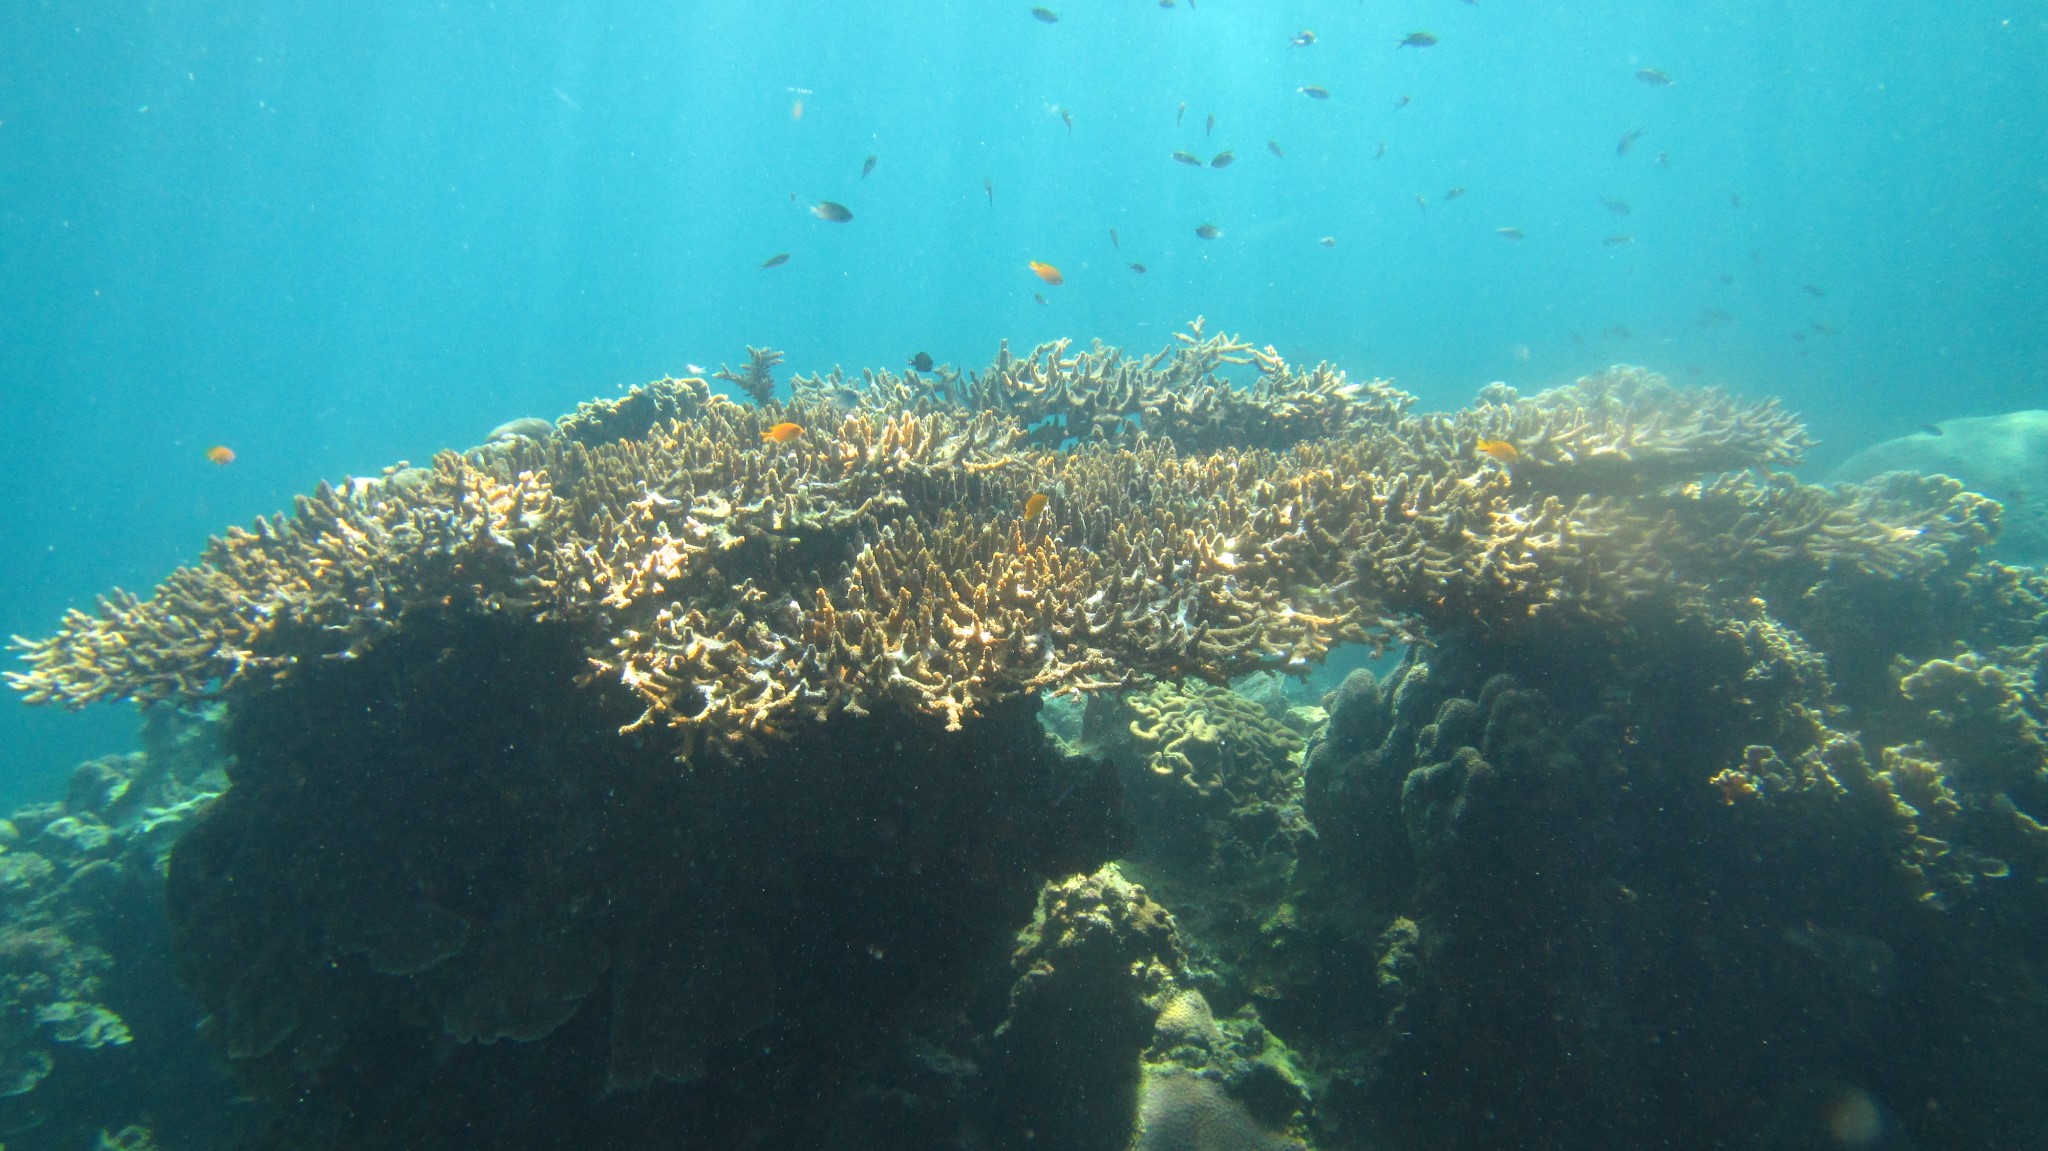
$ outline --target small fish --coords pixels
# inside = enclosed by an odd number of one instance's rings
[[[1168,9],[1175,7],[1175,3],[1174,0],[1159,0],[1159,5],[1161,8]]]
[[[1512,441],[1484,438],[1477,439],[1475,446],[1477,451],[1503,463],[1512,464],[1519,462],[1522,454]]]
[[[787,263],[791,257],[789,253],[784,252],[775,254],[768,258],[760,267],[764,270],[781,266]]]
[[[1222,230],[1214,225],[1205,223],[1194,228],[1195,234],[1200,238],[1207,240],[1215,239],[1222,235]]]
[[[1724,285],[1732,285],[1734,281],[1733,274],[1723,272],[1717,278],[1720,283]]]
[[[1049,300],[1041,293],[1034,292],[1033,298],[1037,304],[1044,306],[1049,306]]]
[[[792,120],[800,121],[804,113],[804,101],[800,98],[793,100],[791,108],[790,115]]]
[[[1412,100],[1411,96],[1404,94],[1399,97],[1395,102],[1393,106],[1395,110],[1399,110],[1409,105]]]
[[[1334,236],[1323,236],[1317,241],[1319,245],[1328,248],[1334,248],[1337,242]]]
[[[1285,158],[1285,153],[1275,140],[1269,140],[1267,146],[1270,152],[1277,158]]]
[[[1171,153],[1171,158],[1178,162],[1194,166],[1202,166],[1203,162],[1200,158],[1184,151],[1177,150]]]
[[[993,201],[993,192],[992,179],[985,177],[983,183],[988,202],[992,205]]]
[[[1717,307],[1702,308],[1699,319],[1700,326],[1734,323],[1735,318],[1732,313]]]
[[[1178,104],[1176,116],[1176,125],[1178,126],[1183,122],[1187,106],[1184,101]]]
[[[1451,201],[1462,197],[1465,193],[1465,189],[1462,185],[1452,188],[1446,192],[1442,198],[1445,201]]]
[[[1606,236],[1602,241],[1603,245],[1612,247],[1632,244],[1635,239],[1632,234],[1623,233]]]
[[[1616,148],[1616,155],[1625,155],[1632,149],[1634,145],[1645,133],[1647,129],[1639,127],[1624,134],[1619,138]]]
[[[1426,198],[1423,194],[1417,193],[1414,198],[1419,210],[1426,211],[1427,207],[1427,202]]]
[[[1212,134],[1216,121],[1216,116],[1212,113],[1206,116],[1205,125],[1205,137]]]
[[[1660,150],[1656,155],[1653,162],[1656,167],[1660,169],[1668,169],[1670,166],[1668,152],[1664,150]]]
[[[1925,435],[1938,437],[1946,434],[1937,424],[1927,423],[1919,426],[1919,431]]]
[[[1330,96],[1329,91],[1321,86],[1310,85],[1298,87],[1297,92],[1315,100],[1327,100]]]
[[[1403,38],[1397,46],[1425,48],[1437,45],[1440,37],[1428,31],[1416,31]]]
[[[920,351],[910,358],[908,365],[911,369],[921,372],[930,372],[934,366],[934,362],[931,356],[926,352]]]
[[[1815,298],[1822,298],[1826,297],[1827,293],[1826,289],[1814,284],[1809,283],[1800,285],[1802,291]]]
[[[1213,169],[1219,169],[1227,167],[1234,162],[1234,154],[1232,150],[1227,149],[1211,159],[1209,166]]]
[[[1109,229],[1109,236],[1112,241],[1113,249],[1120,249],[1120,243],[1117,230],[1113,227]]]
[[[1146,266],[1141,263],[1132,263],[1128,266],[1134,273],[1141,274],[1145,274],[1147,270]]]
[[[1033,260],[1028,262],[1029,269],[1044,282],[1050,285],[1057,286],[1063,284],[1063,276],[1055,266],[1042,262]]]
[[[1033,521],[1044,512],[1049,502],[1048,496],[1043,493],[1033,493],[1024,501],[1022,518],[1027,521]]]
[[[1632,206],[1626,201],[1612,197],[1602,197],[1599,202],[1609,210],[1619,215],[1628,215],[1632,213]]]
[[[1838,334],[1838,330],[1827,324],[1820,322],[1815,322],[1809,325],[1811,330],[1823,336],[1833,336]]]
[[[1064,125],[1070,135],[1073,128],[1073,119],[1069,110],[1063,106],[1058,106],[1056,110]]]
[[[205,458],[215,465],[224,467],[236,461],[236,453],[227,446],[217,444],[207,449],[204,454]]]
[[[853,217],[853,213],[843,205],[832,201],[820,201],[809,210],[815,217],[828,222],[842,223],[850,221]]]
[[[1524,238],[1524,233],[1520,228],[1513,226],[1504,226],[1496,229],[1496,234],[1507,240],[1520,240]]]
[[[791,422],[780,422],[760,433],[762,441],[766,443],[787,443],[800,437],[805,433],[801,425]]]
[[[1741,199],[1739,193],[1730,193],[1730,207],[1739,209],[1741,206]]]
[[[1377,160],[1383,158],[1387,152],[1387,143],[1381,140],[1377,145],[1375,152],[1372,159]]]
[[[1033,17],[1042,23],[1051,24],[1058,22],[1060,18],[1058,12],[1042,7],[1031,7],[1030,12]]]
[[[1290,41],[1290,47],[1304,47],[1313,46],[1317,41],[1317,36],[1315,32],[1308,30],[1304,30]]]
[[[1643,67],[1636,70],[1636,76],[1639,81],[1654,86],[1669,86],[1674,83],[1673,78],[1660,69],[1649,67]]]
[[[1632,338],[1632,332],[1627,326],[1617,324],[1603,330],[1602,335],[1617,339],[1627,340]]]
[[[860,178],[864,180],[875,168],[878,162],[878,157],[871,154],[866,157],[861,168]]]

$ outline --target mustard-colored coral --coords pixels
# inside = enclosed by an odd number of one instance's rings
[[[1306,371],[1199,327],[1145,360],[1051,344],[969,376],[800,380],[795,401],[748,408],[711,394],[702,380],[667,380],[563,418],[559,435],[497,443],[378,479],[316,489],[290,515],[229,532],[145,599],[116,591],[46,639],[19,641],[29,668],[9,679],[31,702],[193,698],[261,689],[313,661],[352,659],[412,623],[498,614],[571,629],[589,653],[588,679],[632,694],[642,708],[631,728],[672,731],[679,751],[743,747],[795,725],[889,704],[958,724],[992,702],[1038,690],[1093,691],[1189,677],[1216,682],[1261,669],[1303,674],[1342,642],[1386,645],[1434,628],[1481,626],[1503,635],[1547,615],[1617,623],[1648,605],[1717,601],[1786,570],[1859,569],[1898,579],[1928,579],[1987,537],[1986,510],[1951,487],[1829,490],[1727,470],[1796,460],[1804,433],[1773,406],[1686,391],[1635,371],[1449,417],[1410,415],[1409,398],[1383,383],[1353,384],[1326,366]],[[1471,452],[1475,430],[1518,435],[1540,479]],[[1600,482],[1543,479],[1599,459]],[[1235,388],[1219,372],[1255,366],[1259,382]],[[806,430],[783,443],[761,435],[782,421]]]

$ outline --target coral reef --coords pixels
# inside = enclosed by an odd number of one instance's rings
[[[1830,477],[1837,482],[1867,483],[1888,472],[1952,476],[1970,490],[2002,502],[2006,524],[1990,554],[2006,563],[2036,565],[2048,562],[2048,482],[2048,411],[2036,409],[1984,416],[1949,419],[1863,449],[1838,466]]]
[[[1049,343],[976,372],[805,376],[774,402],[770,354],[753,348],[751,407],[692,379],[658,381],[538,430],[302,497],[293,514],[229,532],[145,599],[117,592],[32,641],[10,681],[29,702],[218,701],[233,781],[174,848],[165,889],[178,964],[252,1096],[281,1107],[257,1145],[348,1148],[581,1145],[1406,1148],[1756,1145],[1808,1120],[1816,1099],[1861,1098],[1921,1147],[2033,1146],[2048,1128],[2026,1076],[2048,1058],[2048,580],[1989,560],[2004,509],[1952,480],[1902,475],[1825,488],[1791,477],[1807,438],[1788,412],[1623,367],[1527,398],[1495,385],[1463,412],[1419,415],[1392,385],[1309,369],[1197,325],[1153,357]],[[88,770],[35,835],[87,858],[132,790],[120,771]],[[1354,673],[1316,709],[1296,708],[1270,677],[1307,675],[1343,644],[1406,652],[1397,670]],[[83,964],[24,1009],[100,1001]],[[89,1010],[33,1025],[93,1034]]]
[[[966,411],[794,404],[769,413],[710,397],[690,418],[655,424],[643,437],[589,442],[599,429],[632,430],[663,403],[696,404],[693,388],[657,387],[563,420],[564,435],[438,458],[431,469],[313,493],[292,517],[232,531],[145,601],[119,592],[22,650],[32,669],[9,677],[31,702],[204,697],[273,685],[318,660],[355,659],[415,618],[489,615],[569,626],[587,650],[592,677],[619,685],[643,702],[635,727],[670,728],[684,757],[703,745],[749,748],[802,722],[889,704],[959,722],[998,700],[1047,689],[1091,691],[1189,675],[1215,682],[1265,668],[1304,673],[1338,643],[1388,641],[1469,621],[1511,629],[1542,613],[1619,617],[1628,606],[1720,593],[1708,567],[1854,566],[1894,577],[1948,562],[1983,516],[1962,498],[1866,496],[1736,476],[1641,500],[1548,494],[1471,455],[1462,427],[1412,416],[1383,389],[1358,391],[1324,368],[1307,375],[1344,432],[1284,449],[1187,454],[1139,410],[1135,435],[1063,452],[1028,446],[1045,404],[1027,388],[1021,415],[978,401]],[[1702,472],[1793,458],[1800,438],[1764,405],[1696,403],[1691,421],[1657,423],[1607,399],[1663,394],[1629,375],[1630,387],[1583,381],[1515,417],[1554,415],[1572,443],[1594,442],[1592,411],[1629,450],[1603,474],[1665,476],[1688,458]],[[1128,368],[1144,388],[1186,398],[1173,384],[1235,354],[1235,341],[1190,337],[1166,367]],[[1294,384],[1226,393],[1268,416],[1299,409]],[[988,381],[1033,377],[1006,358],[982,382],[998,398],[1011,392]],[[786,443],[762,439],[771,420],[814,429]],[[1298,376],[1262,353],[1267,381]]]
[[[85,762],[74,771],[65,800],[25,807],[0,823],[0,1086],[0,1126],[13,1148],[72,1148],[90,1145],[97,1130],[121,1128],[112,1145],[186,1147],[213,1146],[236,1135],[232,1083],[223,1064],[196,1040],[200,1010],[176,986],[162,913],[163,875],[173,843],[225,785],[215,721],[159,707],[146,716],[143,752]]]

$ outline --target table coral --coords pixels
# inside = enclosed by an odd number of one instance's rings
[[[1529,401],[1484,404],[1454,418],[1410,415],[1408,398],[1382,383],[1355,385],[1327,366],[1308,370],[1199,328],[1146,361],[1050,345],[928,394],[885,372],[856,383],[803,383],[794,402],[744,409],[692,380],[667,380],[563,418],[560,435],[495,444],[380,479],[318,488],[286,516],[231,530],[146,599],[115,591],[47,639],[21,642],[30,669],[9,679],[32,702],[191,698],[264,689],[315,660],[351,660],[414,620],[478,613],[569,624],[584,639],[591,676],[641,701],[636,728],[672,729],[679,750],[752,747],[795,724],[890,703],[958,724],[993,701],[1043,689],[1089,691],[1189,676],[1216,681],[1262,668],[1304,673],[1341,642],[1383,644],[1470,619],[1508,628],[1542,611],[1608,616],[1646,597],[1710,593],[1721,568],[1752,572],[1790,563],[1859,564],[1896,576],[1969,542],[1937,492],[1902,501],[1737,477],[1644,495],[1655,482],[1796,460],[1804,433],[1776,408],[1677,388],[1637,371],[1595,378]],[[1470,454],[1474,431],[1522,436],[1530,468],[1504,468]],[[1056,418],[1083,444],[1051,451],[1042,428]],[[1236,389],[1217,370],[1256,364],[1259,382]],[[1550,479],[1599,459],[1600,483]],[[782,422],[807,429],[784,443],[762,434]]]

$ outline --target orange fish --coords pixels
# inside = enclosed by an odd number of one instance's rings
[[[225,466],[234,462],[236,458],[236,452],[224,445],[216,445],[206,450],[205,457],[214,464],[218,466]]]
[[[1521,455],[1518,448],[1511,441],[1479,438],[1476,443],[1476,450],[1503,463],[1512,464],[1518,462]]]
[[[1031,271],[1046,283],[1055,286],[1063,284],[1063,276],[1057,268],[1049,264],[1037,261],[1030,261],[1028,265]]]
[[[1023,507],[1023,518],[1028,521],[1034,520],[1043,513],[1048,503],[1048,497],[1043,493],[1034,493],[1027,498]]]
[[[782,422],[774,425],[761,433],[762,442],[787,443],[803,435],[805,430],[798,424],[791,422]]]

